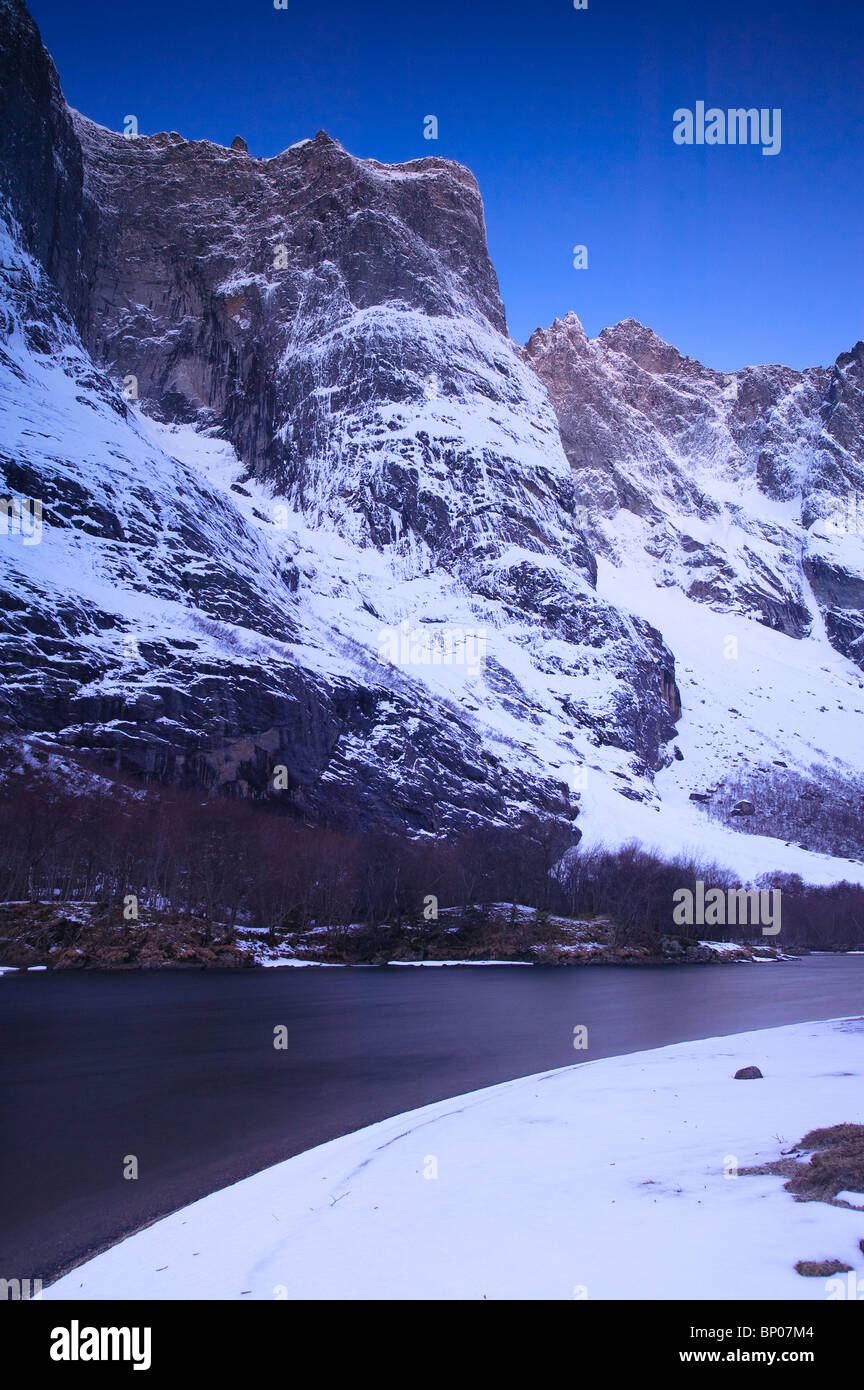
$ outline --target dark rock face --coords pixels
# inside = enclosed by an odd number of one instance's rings
[[[590,575],[594,559],[573,526],[573,482],[561,467],[556,421],[508,342],[497,280],[486,249],[482,205],[474,176],[459,166],[431,157],[392,167],[352,157],[323,132],[269,160],[246,160],[207,142],[176,143],[164,135],[128,140],[74,117],[84,156],[86,233],[81,256],[91,295],[77,322],[92,356],[117,378],[135,375],[140,401],[156,418],[215,426],[232,441],[250,476],[267,483],[317,524],[331,525],[361,544],[399,551],[425,548],[436,565],[464,568],[513,544],[538,553],[552,548],[571,567]],[[538,458],[525,462],[523,442]],[[477,423],[488,442],[477,447]]]
[[[230,149],[168,133],[125,139],[69,112],[37,33],[19,0],[0,0],[5,70],[24,57],[4,135],[5,193],[24,234],[10,221],[0,352],[13,389],[10,439],[0,458],[0,487],[43,501],[45,534],[39,547],[4,551],[0,653],[5,679],[0,713],[7,728],[92,750],[148,776],[267,799],[278,766],[298,815],[435,832],[534,815],[574,822],[579,798],[531,746],[537,727],[557,746],[578,732],[595,748],[621,749],[647,777],[662,764],[679,709],[672,655],[656,630],[595,596],[596,561],[574,514],[574,486],[549,400],[508,339],[475,178],[460,166],[428,157],[395,167],[353,158],[322,131],[270,160],[252,159],[239,136]],[[520,675],[491,653],[475,693],[450,695],[423,671],[386,664],[375,649],[401,619],[442,624],[450,611],[494,638],[503,621]],[[523,722],[523,741],[499,736],[500,717]],[[574,679],[591,677],[595,693],[578,695]],[[238,473],[219,440],[236,449]]]
[[[852,610],[859,612],[864,611],[864,577],[844,566],[833,564],[818,556],[809,556],[804,563],[805,572],[817,597],[825,608]]]
[[[737,1071],[734,1076],[734,1079],[762,1079],[763,1075],[757,1066],[748,1066]]]
[[[167,457],[132,429],[125,406],[106,379],[95,373],[54,290],[24,265],[7,295],[0,344],[26,321],[50,329],[53,358],[63,359],[71,399],[60,424],[23,369],[11,378],[19,393],[11,401],[21,420],[15,454],[0,453],[0,491],[42,498],[46,538],[31,550],[6,537],[0,572],[0,727],[103,755],[108,762],[150,778],[263,799],[275,798],[273,768],[284,765],[288,777],[279,803],[311,821],[441,832],[498,818],[504,806],[531,800],[540,814],[573,816],[555,783],[532,786],[485,749],[481,735],[464,714],[427,694],[422,704],[408,682],[394,685],[381,666],[355,675],[308,669],[295,653],[309,638],[300,606],[309,582],[293,563],[278,562],[230,500],[193,470]],[[43,568],[43,546],[62,556],[57,574]],[[158,614],[155,623],[135,616],[141,601]],[[89,578],[77,589],[82,562]]]
[[[440,159],[425,159],[393,168],[355,159],[323,132],[270,160],[248,161],[205,141],[175,144],[162,134],[130,141],[75,117],[86,165],[87,236],[83,254],[92,296],[80,323],[84,341],[95,357],[116,375],[137,374],[141,399],[170,418],[188,420],[212,411],[256,475],[277,478],[282,492],[304,493],[304,461],[319,448],[335,417],[386,400],[395,404],[423,397],[424,377],[439,366],[433,344],[414,343],[397,316],[410,308],[431,319],[453,317],[470,303],[474,317],[504,331],[504,315],[486,247],[480,198],[473,175]],[[372,311],[389,309],[396,315],[395,325]],[[290,420],[287,439],[276,433]],[[369,327],[354,321],[365,311]]]
[[[25,247],[41,262],[73,312],[81,309],[85,288],[79,261],[82,235],[82,159],[70,112],[63,100],[56,70],[24,5],[18,0],[0,0],[0,189],[20,227]]]

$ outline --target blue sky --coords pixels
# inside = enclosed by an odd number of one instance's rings
[[[121,130],[124,116],[136,114],[143,134],[166,129],[226,143],[241,133],[253,154],[268,156],[323,128],[353,153],[392,162],[432,154],[458,159],[474,170],[484,196],[488,236],[512,335],[518,341],[574,308],[590,335],[629,315],[719,371],[757,362],[828,363],[864,335],[864,25],[860,1],[734,0],[711,7],[677,0],[588,0],[588,10],[574,10],[573,1],[390,0],[274,7],[271,0],[147,0],[32,0],[31,7],[71,104],[104,125]],[[677,146],[672,141],[673,111],[699,101],[718,107],[782,108],[782,149],[766,157],[758,146]],[[423,139],[423,118],[438,116],[439,140]],[[588,246],[588,269],[573,269],[575,244]]]

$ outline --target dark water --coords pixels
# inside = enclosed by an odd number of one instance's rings
[[[13,975],[0,979],[0,1151],[0,1276],[49,1279],[84,1256],[178,1207],[302,1150],[404,1110],[533,1072],[680,1041],[811,1019],[864,1013],[864,956],[823,956],[774,965],[613,968],[284,969],[259,972],[152,972]],[[573,1028],[587,1024],[589,1050],[573,1052]],[[125,1156],[137,1156],[139,1179],[123,1180]],[[273,1049],[274,1027],[287,1026],[288,1050]]]

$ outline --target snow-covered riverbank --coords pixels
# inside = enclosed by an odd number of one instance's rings
[[[666,1047],[538,1074],[424,1107],[315,1148],[208,1197],[143,1230],[58,1280],[43,1296],[60,1299],[324,1299],[817,1299],[840,1296],[837,1282],[798,1275],[796,1262],[838,1260],[855,1272],[838,1278],[851,1288],[864,1277],[864,1210],[793,1199],[778,1176],[725,1176],[740,1168],[777,1160],[813,1128],[864,1120],[864,1018],[793,1025]],[[753,1063],[764,1073],[761,1080],[734,1080],[735,1071]]]

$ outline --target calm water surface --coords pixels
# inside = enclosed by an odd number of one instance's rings
[[[0,1202],[0,1276],[47,1279],[123,1235],[217,1188],[306,1149],[401,1111],[534,1072],[681,1041],[801,1021],[864,1013],[864,956],[818,956],[781,964],[628,968],[419,968],[25,974],[0,977]],[[589,1051],[573,1052],[573,1028],[588,1025]],[[139,1178],[123,1180],[126,1155],[138,1156]],[[287,1027],[288,1050],[273,1049],[274,1027]]]

